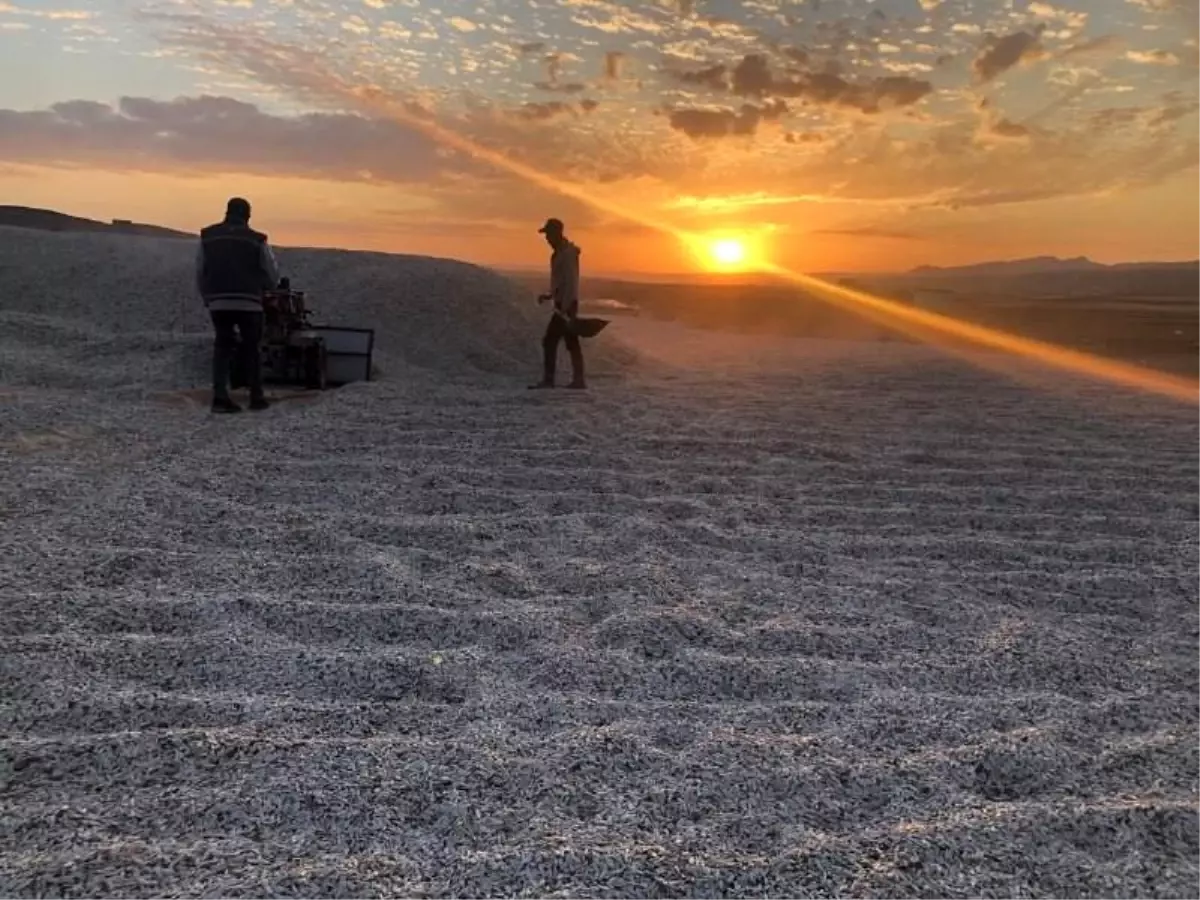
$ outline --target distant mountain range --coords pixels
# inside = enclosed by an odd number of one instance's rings
[[[101,232],[160,237],[193,238],[197,235],[159,226],[139,223],[128,220],[115,219],[108,223],[74,216],[45,209],[0,204],[0,226],[4,226],[60,232]]]
[[[943,267],[923,265],[909,270],[907,274],[916,275],[1023,275],[1064,272],[1092,272],[1174,268],[1200,266],[1200,261],[1158,262],[1134,262],[1109,265],[1096,262],[1083,256],[1064,259],[1050,256],[1039,256],[1014,260],[989,262],[951,267]]]

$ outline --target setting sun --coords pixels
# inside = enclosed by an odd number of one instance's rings
[[[725,267],[741,265],[746,259],[746,252],[744,244],[740,241],[735,239],[720,239],[712,242],[709,249],[711,259],[716,265]]]
[[[759,267],[762,263],[763,253],[760,236],[743,233],[711,233],[705,234],[695,234],[690,236],[688,240],[697,263],[702,270],[717,273],[731,273],[746,272]]]

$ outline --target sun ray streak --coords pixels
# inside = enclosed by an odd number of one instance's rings
[[[876,321],[894,325],[907,332],[963,341],[1072,373],[1156,394],[1185,403],[1196,404],[1200,399],[1200,384],[1194,381],[1149,369],[953,318],[942,314],[916,308],[831,283],[781,267],[772,265],[767,268],[772,274],[806,288],[821,298],[838,305],[875,314]]]

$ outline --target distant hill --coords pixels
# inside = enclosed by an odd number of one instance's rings
[[[47,209],[8,205],[0,205],[0,226],[64,232],[100,232],[160,237],[193,238],[197,235],[159,226],[139,223],[127,220],[115,219],[108,223],[74,216]]]
[[[1193,267],[1200,265],[1200,261],[1125,263],[1110,265],[1099,263],[1083,256],[1064,259],[1050,256],[1041,256],[1014,260],[987,262],[954,267],[918,266],[908,271],[912,275],[985,276],[1004,276],[1067,272],[1087,273],[1092,272]]]

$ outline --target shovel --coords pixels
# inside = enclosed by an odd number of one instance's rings
[[[553,314],[563,320],[572,334],[580,338],[590,338],[596,336],[609,324],[609,320],[591,317],[583,317],[569,318],[556,308]],[[539,304],[551,299],[549,295],[543,294],[538,297]]]
[[[578,337],[583,338],[590,338],[596,336],[609,324],[608,320],[597,318],[580,318],[576,318],[567,320],[568,327],[571,332]]]

